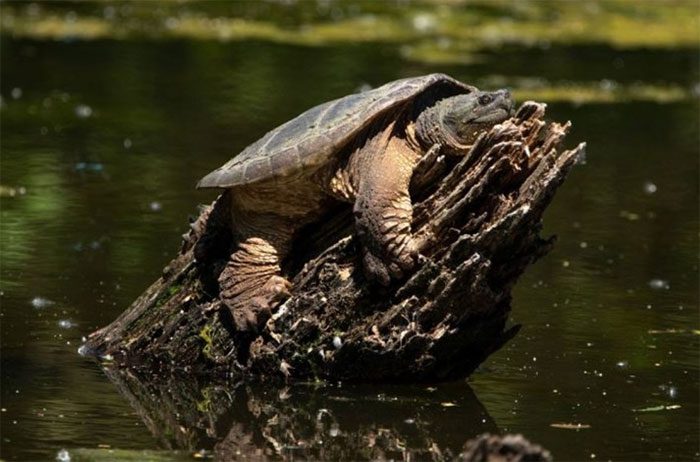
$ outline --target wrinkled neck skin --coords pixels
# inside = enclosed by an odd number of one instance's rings
[[[444,153],[454,155],[465,155],[478,134],[478,130],[475,130],[473,137],[469,144],[464,144],[455,138],[443,124],[443,112],[445,105],[438,103],[422,111],[415,121],[415,129],[414,142],[418,144],[424,152],[431,148],[434,144],[440,144],[443,148]]]

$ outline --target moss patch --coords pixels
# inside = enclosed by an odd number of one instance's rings
[[[204,346],[202,349],[202,353],[208,358],[212,360],[216,360],[213,353],[213,340],[211,334],[212,330],[211,325],[207,324],[199,331],[199,336],[204,342]]]

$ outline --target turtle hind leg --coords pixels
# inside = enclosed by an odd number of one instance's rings
[[[267,240],[259,237],[250,237],[241,242],[219,277],[220,298],[226,307],[230,310],[236,330],[244,332],[259,332],[270,317],[274,308],[290,296],[291,283],[281,276],[280,262],[281,256],[278,249]]]

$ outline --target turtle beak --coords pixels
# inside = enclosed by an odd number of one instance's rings
[[[499,105],[502,109],[506,111],[509,117],[513,116],[515,112],[515,103],[513,99],[509,90],[507,89],[502,89],[496,92]]]

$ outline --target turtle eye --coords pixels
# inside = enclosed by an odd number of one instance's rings
[[[493,101],[492,100],[493,98],[488,94],[484,94],[479,97],[478,101],[480,105],[486,105]]]

